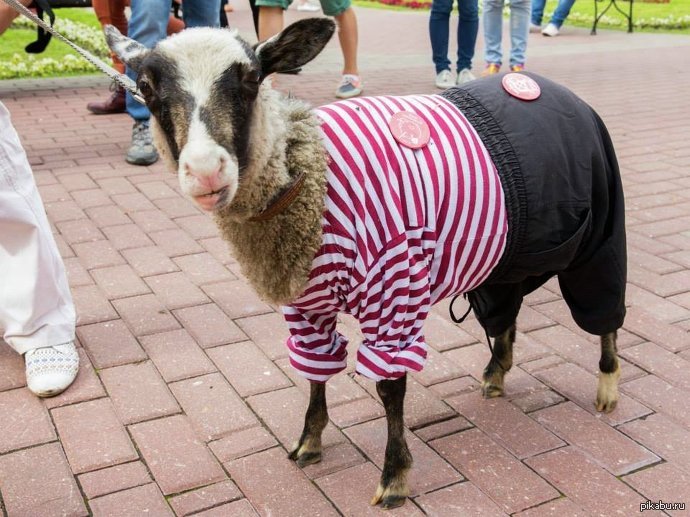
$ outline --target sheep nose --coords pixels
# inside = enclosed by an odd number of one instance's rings
[[[217,166],[212,171],[206,168],[194,169],[187,164],[185,167],[187,174],[193,177],[201,187],[209,191],[216,191],[225,186],[222,176],[222,162],[218,162]]]

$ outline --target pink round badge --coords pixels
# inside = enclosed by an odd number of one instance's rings
[[[418,149],[427,145],[430,138],[430,132],[427,123],[418,115],[412,112],[406,111],[402,111],[394,114],[389,121],[389,127],[396,141],[405,146],[412,149]]]
[[[502,77],[502,87],[512,96],[522,100],[529,101],[537,99],[540,96],[541,92],[540,88],[537,82],[528,76],[518,73],[509,73]]]

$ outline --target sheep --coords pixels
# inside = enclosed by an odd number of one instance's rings
[[[335,31],[328,19],[304,19],[266,41],[251,46],[233,30],[191,29],[162,41],[152,51],[107,27],[106,37],[112,50],[138,74],[137,84],[153,116],[152,131],[157,148],[170,169],[177,172],[182,192],[212,215],[254,289],[266,300],[281,305],[291,333],[288,344],[291,364],[312,382],[303,432],[289,457],[301,467],[321,460],[321,434],[328,421],[325,382],[346,367],[346,339],[335,330],[337,312],[347,312],[360,319],[364,340],[358,351],[356,371],[375,381],[386,412],[388,434],[383,471],[371,504],[389,508],[403,505],[409,492],[406,478],[413,461],[404,437],[403,412],[407,373],[422,370],[427,351],[421,327],[432,303],[463,292],[494,345],[480,388],[486,398],[504,394],[504,377],[511,367],[516,318],[523,298],[556,274],[574,319],[586,331],[601,336],[601,358],[596,410],[608,412],[616,407],[620,369],[616,353],[616,332],[623,324],[626,268],[622,188],[613,148],[603,123],[592,109],[566,89],[536,75],[514,74],[472,82],[439,95],[362,98],[339,102],[313,110],[301,101],[284,97],[272,89],[268,75],[303,66],[319,54]],[[538,99],[520,100],[520,90],[538,84]],[[503,81],[517,81],[512,96]]]

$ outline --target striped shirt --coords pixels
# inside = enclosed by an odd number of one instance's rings
[[[314,259],[307,287],[297,300],[282,309],[291,334],[287,342],[292,366],[311,381],[323,382],[346,367],[346,338],[336,331],[337,312],[349,313],[359,321],[364,338],[357,354],[356,371],[374,380],[399,378],[407,371],[421,371],[427,351],[422,327],[432,304],[445,297],[474,289],[486,279],[504,252],[507,228],[504,198],[497,171],[473,127],[453,104],[438,95],[360,98],[337,102],[314,110],[321,123],[321,134],[329,159],[322,245]],[[412,111],[426,121],[430,131],[429,144],[415,151],[397,143],[387,125],[394,112]]]

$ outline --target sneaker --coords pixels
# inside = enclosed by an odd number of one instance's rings
[[[120,86],[113,83],[110,87],[112,94],[108,100],[91,102],[87,104],[87,108],[91,113],[99,115],[102,114],[109,114],[124,113],[126,110],[125,90]]]
[[[542,30],[542,34],[545,36],[552,37],[558,36],[560,32],[559,28],[555,25],[551,23],[550,23]]]
[[[459,85],[475,80],[476,78],[468,68],[464,68],[466,69],[463,69],[458,73],[456,81],[456,85]]]
[[[57,395],[62,392],[73,382],[77,375],[79,364],[79,357],[73,341],[60,345],[39,348],[27,351],[24,355],[25,359],[27,387],[38,397],[49,397]]]
[[[529,32],[532,33],[539,33],[543,30],[542,29],[541,25],[533,24],[535,23],[530,23]]]
[[[513,72],[523,72],[525,69],[524,64],[516,64],[510,66],[510,70]]]
[[[455,82],[450,70],[443,70],[436,75],[435,83],[436,87],[442,89],[446,89],[455,86]]]
[[[483,77],[498,74],[500,70],[500,64],[494,63],[488,63],[485,69],[482,74]]]
[[[320,5],[318,5],[307,0],[306,2],[297,5],[297,11],[306,12],[316,12],[320,10],[322,10],[321,9]]]
[[[336,98],[346,99],[357,96],[361,94],[363,90],[362,83],[358,75],[350,74],[343,75],[340,83],[335,93]]]
[[[131,164],[138,165],[149,165],[155,163],[158,159],[158,154],[153,144],[152,138],[149,126],[149,120],[144,121],[136,121],[133,127],[132,134],[132,142],[126,156],[126,161]]]

